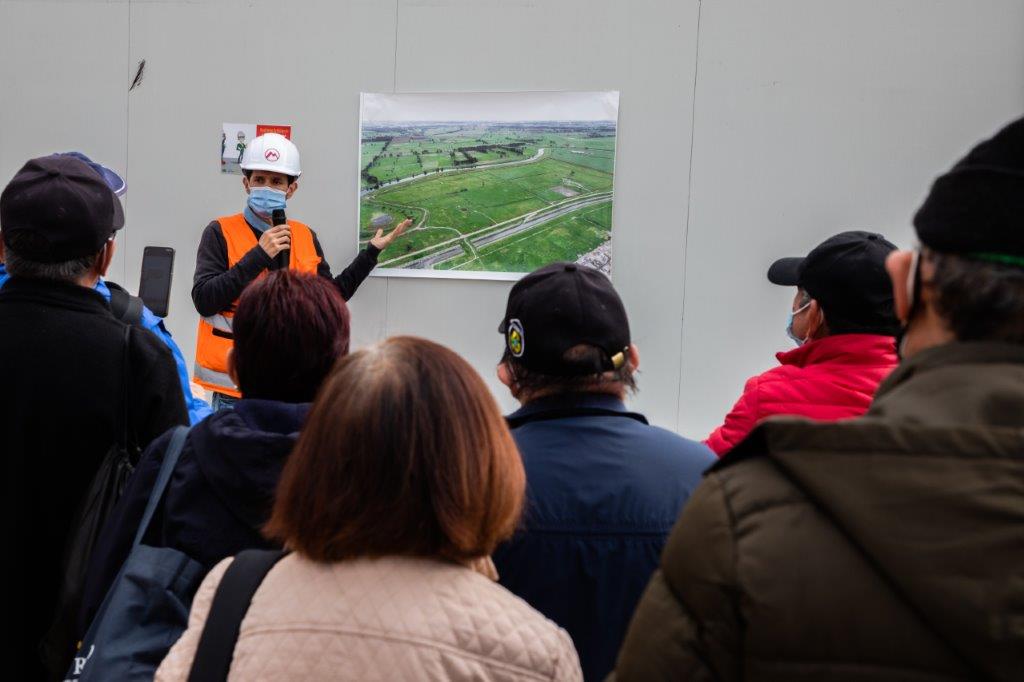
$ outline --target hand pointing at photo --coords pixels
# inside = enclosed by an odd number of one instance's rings
[[[400,223],[389,233],[385,236],[383,228],[379,228],[370,242],[374,247],[381,251],[385,249],[409,227],[413,221],[412,219],[406,219]]]

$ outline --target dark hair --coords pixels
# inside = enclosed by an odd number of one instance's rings
[[[479,375],[456,353],[435,343],[412,337],[395,337],[342,359],[323,386],[294,450],[284,466],[270,520],[264,534],[313,560],[331,562],[359,556],[406,555],[437,556],[459,561],[489,555],[501,541],[511,536],[518,522],[525,488],[525,476],[519,453],[495,401]]]
[[[636,371],[628,360],[618,369],[607,372],[565,376],[559,375],[550,375],[530,370],[511,354],[506,346],[502,360],[511,370],[514,390],[530,393],[557,394],[591,392],[604,392],[608,390],[625,391],[631,393],[637,392]],[[579,344],[568,349],[562,356],[563,362],[570,366],[576,364],[586,367],[600,366],[604,360],[605,352],[596,346],[585,344]]]
[[[317,275],[279,269],[254,282],[245,289],[239,300],[233,323],[234,345],[234,363],[240,390],[244,397],[276,400],[286,402],[310,402],[336,360],[349,351],[350,317],[345,303],[333,282]]]
[[[35,233],[24,231],[16,231],[4,237],[5,245],[4,266],[11,277],[39,279],[72,283],[76,283],[95,266],[99,254],[53,263],[42,263],[19,255],[19,248],[35,252],[38,245],[33,243],[39,238]]]
[[[252,174],[254,171],[250,169],[243,169],[243,174],[245,178],[250,179]],[[287,180],[287,184],[290,185],[297,180],[297,176],[286,175]],[[278,172],[276,171],[265,171],[268,172]]]
[[[954,255],[931,252],[929,257],[935,268],[930,284],[935,294],[935,309],[946,321],[958,341],[995,341],[1024,344],[1024,268],[976,260]]]

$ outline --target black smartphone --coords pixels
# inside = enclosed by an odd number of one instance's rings
[[[162,318],[167,316],[173,271],[173,266],[175,253],[174,249],[169,247],[149,246],[144,248],[139,289],[139,296],[147,307],[156,315]]]

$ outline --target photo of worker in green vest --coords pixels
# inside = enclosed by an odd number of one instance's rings
[[[238,153],[237,161],[240,165],[242,163],[244,152],[246,148],[246,137],[244,131],[238,131],[237,135],[237,139],[236,150]]]
[[[192,292],[193,301],[200,316],[193,381],[212,392],[212,408],[230,407],[240,395],[227,370],[227,356],[233,346],[232,321],[237,298],[248,284],[268,271],[285,268],[317,274],[332,280],[348,301],[376,264],[379,254],[404,232],[412,221],[406,219],[386,235],[382,227],[347,268],[336,277],[332,273],[315,232],[302,222],[284,218],[287,202],[297,190],[301,168],[298,148],[288,139],[278,133],[267,133],[253,139],[245,148],[242,158],[243,183],[248,199],[242,212],[217,218],[206,227],[199,243]]]

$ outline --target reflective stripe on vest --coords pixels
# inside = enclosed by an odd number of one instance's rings
[[[227,393],[224,389],[228,389],[233,392],[237,393],[237,388],[231,378],[227,373],[217,372],[206,368],[196,363],[194,366],[194,380],[198,383],[208,386],[216,386],[215,391],[222,393]]]
[[[217,314],[212,316],[202,317],[201,320],[207,324],[213,327],[215,332],[220,332],[228,337],[233,337],[233,317],[230,318],[224,315]]]
[[[209,390],[240,398],[238,390],[227,374],[227,354],[233,346],[233,319],[236,300],[229,308],[215,315],[201,318],[198,327],[194,373],[195,382]],[[258,246],[258,239],[242,214],[218,218],[227,251],[226,269],[230,269],[254,248]],[[306,225],[289,219],[288,224],[291,229],[291,247],[289,253],[289,269],[315,274],[322,259],[317,255],[312,231]],[[266,270],[259,277],[266,276]]]

